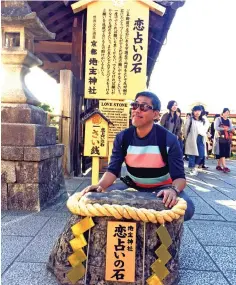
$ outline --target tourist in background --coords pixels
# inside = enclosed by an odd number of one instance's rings
[[[209,168],[205,164],[205,160],[207,156],[208,158],[209,142],[210,144],[208,137],[208,132],[210,125],[209,119],[207,117],[209,113],[208,111],[205,111],[205,107],[202,105],[199,106],[202,108],[202,117],[205,121],[206,126],[204,127],[206,127],[205,142],[205,154],[201,162],[200,161],[199,169],[203,169],[205,170]]]
[[[217,161],[218,159],[218,164],[215,168],[219,171],[223,171],[225,173],[230,172],[230,170],[226,165],[226,158],[229,158],[231,155],[231,146],[233,131],[234,129],[231,120],[228,118],[230,114],[230,112],[228,108],[224,108],[221,116],[216,118],[214,124],[215,133],[214,134],[213,148],[213,152],[216,156]]]
[[[214,119],[211,124],[209,130],[210,135],[209,138],[211,148],[211,152],[210,150],[209,154],[213,154],[213,144],[215,131],[214,127],[214,123],[216,118],[220,117],[220,114],[215,114]]]
[[[185,153],[185,137],[183,140],[183,148],[184,160],[188,161],[189,160],[187,155]],[[186,123],[187,119],[191,118],[191,113],[186,113],[186,117],[185,121]]]
[[[178,117],[176,113],[177,107],[178,106],[176,101],[172,100],[168,102],[167,109],[170,111],[166,113],[161,117],[161,119],[160,124],[165,128],[175,135],[176,135],[178,139],[181,131],[181,124],[180,117]]]
[[[180,146],[180,147],[183,153],[183,129],[182,131],[184,123],[184,122],[182,118],[181,117],[181,112],[180,108],[177,108],[176,111],[176,113],[180,120],[180,130],[179,134],[178,139]]]
[[[215,114],[214,119],[214,120],[211,124],[210,128],[210,132],[212,141],[213,143],[215,132],[214,124],[216,119],[216,118],[220,117],[220,114]]]
[[[186,113],[186,120],[190,118],[191,117],[191,113]]]
[[[188,118],[184,126],[185,148],[185,152],[189,157],[189,164],[188,162],[189,171],[190,175],[197,175],[198,173],[198,168],[206,152],[205,148],[206,142],[206,135],[208,127],[208,126],[204,118],[202,113],[203,111],[201,106],[194,106],[192,110],[192,117]]]

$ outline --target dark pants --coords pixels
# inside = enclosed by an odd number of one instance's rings
[[[187,203],[187,208],[185,212],[184,219],[184,221],[187,221],[191,219],[194,213],[195,209],[195,207],[192,201],[188,195],[183,191],[182,190],[180,194],[178,194],[178,197],[183,198]],[[115,183],[106,189],[106,191],[119,190],[124,190],[128,188],[129,188],[125,183],[121,182],[116,182],[118,183]],[[159,192],[163,189],[167,188],[169,186],[160,186],[162,187],[147,188],[141,188],[137,189],[138,191],[147,192],[154,192],[158,193]]]

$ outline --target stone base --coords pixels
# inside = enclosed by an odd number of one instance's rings
[[[62,164],[62,157],[64,149],[64,145],[53,145],[55,146],[35,147],[16,147],[2,146],[2,159],[9,159],[1,161],[2,167],[2,209],[15,210],[25,210],[38,211],[42,209],[44,205],[56,196],[60,190],[60,186],[64,184],[64,180]]]
[[[12,104],[2,103],[1,108],[1,122],[4,123],[16,123],[33,124],[46,125],[47,123],[47,113],[42,109],[38,107],[32,105],[26,104]]]
[[[23,124],[7,123],[3,123],[1,124],[2,132],[2,145],[7,146],[36,146],[55,145],[56,143],[56,128],[54,127],[49,127],[41,125],[31,124]]]
[[[1,209],[3,210],[7,210],[7,184],[2,182],[1,183]]]
[[[15,161],[40,161],[55,157],[60,157],[63,155],[64,151],[64,145],[62,144],[55,144],[57,145],[42,146],[34,147],[6,146],[2,146],[1,149],[1,156],[2,160]]]
[[[8,184],[7,203],[7,210],[19,210],[40,211],[44,207],[46,203],[54,197],[59,192],[60,188],[60,182],[52,181],[46,184],[30,184],[32,183],[22,184],[16,183],[12,184]]]
[[[108,217],[93,217],[95,225],[90,231],[90,241],[88,241],[88,235],[86,232],[85,237],[89,244],[88,265],[87,269],[86,284],[95,285],[115,284],[118,285],[122,283],[118,282],[105,281],[106,259],[106,249],[107,227],[108,221],[117,221],[116,219]],[[152,275],[151,265],[157,258],[155,252],[161,243],[157,235],[156,231],[160,224],[146,223],[145,244],[145,259],[144,273],[143,270],[144,222],[137,222],[136,248],[135,283],[124,283],[128,285],[134,284],[143,285],[143,272],[145,281]],[[60,284],[65,285],[73,284],[68,279],[66,275],[72,268],[67,260],[69,255],[73,254],[69,241],[74,238],[70,227],[85,217],[73,215],[68,222],[63,232],[54,246],[47,265],[48,269],[55,275]],[[140,208],[163,210],[164,208],[162,201],[156,198],[156,194],[147,193],[120,191],[113,191],[109,193],[91,193],[87,194],[85,203],[113,204],[128,205]],[[172,257],[166,265],[170,273],[163,281],[163,285],[176,285],[179,280],[179,259],[180,243],[183,230],[183,217],[165,225],[173,241],[168,250]],[[75,283],[76,285],[85,284],[84,277]],[[124,219],[121,221],[129,221]],[[85,252],[87,248],[83,248]]]

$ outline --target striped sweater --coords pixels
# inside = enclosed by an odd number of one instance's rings
[[[135,131],[134,133],[127,150],[126,156],[125,157],[122,148],[122,143],[124,131],[117,134],[114,144],[111,159],[107,170],[118,177],[121,170],[122,163],[125,161],[127,167],[128,175],[135,183],[138,187],[145,188],[151,188],[171,184],[174,179],[181,178],[185,178],[184,167],[181,150],[176,136],[166,130],[166,139],[168,158],[168,165],[165,164],[162,158],[159,147],[161,136],[158,137],[158,128],[163,128],[158,125],[153,125],[151,132],[143,138],[139,138]]]

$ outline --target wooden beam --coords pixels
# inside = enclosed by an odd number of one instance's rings
[[[56,62],[44,61],[43,64],[43,69],[48,70],[53,70],[57,71],[64,70],[71,70],[72,65],[70,61],[64,61]]]
[[[84,12],[83,14],[79,14],[79,15],[74,17],[74,19],[72,31],[72,59],[71,57],[72,65],[72,71],[75,76],[79,79],[82,80],[83,76],[83,72],[84,58],[83,54],[84,52],[84,44],[83,46],[84,40],[84,28],[85,30],[84,21]]]
[[[57,13],[51,17],[49,19],[45,21],[45,25],[47,26],[52,24],[56,21],[57,21],[67,15],[73,12],[69,9],[68,10],[64,10],[60,12]]]
[[[63,21],[59,24],[58,25],[54,24],[55,25],[51,27],[50,30],[51,31],[55,33],[56,32],[65,27],[69,26],[71,24],[72,27],[73,17],[72,17],[68,19]]]
[[[58,7],[62,6],[62,5],[61,1],[58,1],[52,4],[49,4],[46,8],[42,9],[38,14],[38,15],[40,18],[45,16],[51,12],[56,10]]]
[[[71,138],[72,134],[71,135],[72,125],[71,127],[72,121],[72,100],[73,86],[72,82],[73,80],[73,76],[72,72],[67,70],[62,70],[64,71],[60,71],[60,87],[61,101],[60,99],[61,115],[63,116],[61,119],[61,127],[59,132],[60,134],[61,143],[64,144],[64,153],[62,161],[63,165],[64,175],[68,177],[69,176],[70,176],[73,171],[73,158],[71,154],[73,150],[73,146],[71,142]]]
[[[72,52],[72,43],[66,42],[53,42],[45,41],[41,41],[37,43],[36,42],[34,48],[35,52],[40,53],[46,53],[63,54],[71,54]]]
[[[155,1],[149,0],[136,0],[148,6],[150,10],[159,15],[159,16],[163,16],[165,14],[166,8],[163,6],[154,2]]]
[[[66,30],[66,28],[61,32],[56,35],[56,39],[59,40],[63,38],[64,36],[69,35],[72,33],[72,27],[67,28]]]
[[[77,13],[87,8],[88,5],[98,0],[82,0],[80,1],[79,1],[71,5],[71,7],[74,13]]]

